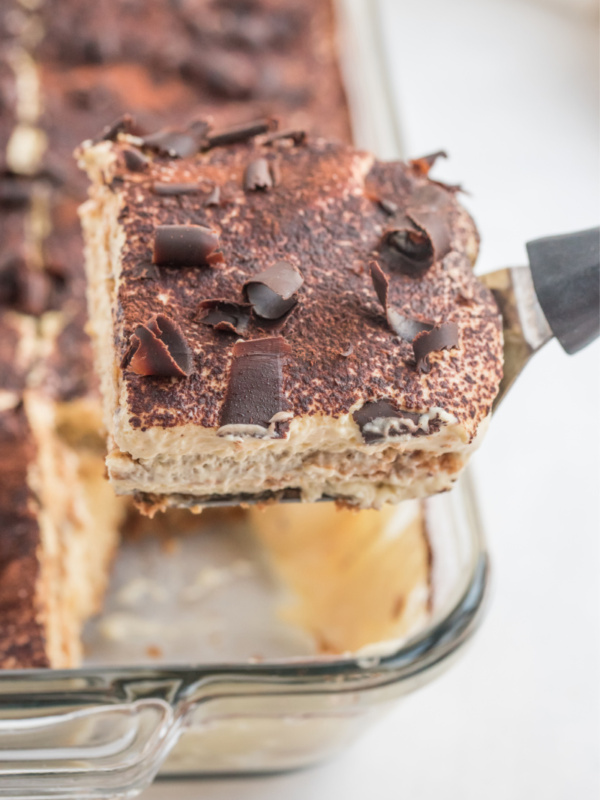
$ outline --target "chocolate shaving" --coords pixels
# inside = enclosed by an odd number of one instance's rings
[[[255,425],[267,429],[276,415],[287,410],[287,403],[283,394],[283,364],[290,351],[290,346],[282,337],[278,336],[243,342],[236,342],[233,348],[233,360],[231,366],[225,400],[221,414],[220,425]],[[275,424],[274,438],[282,438],[281,422]]]
[[[125,165],[128,170],[135,172],[143,172],[148,166],[150,160],[139,151],[131,148],[127,148],[122,150]]]
[[[18,312],[34,316],[38,316],[56,306],[57,294],[65,283],[65,278],[46,269],[36,269],[29,267],[22,254],[9,252],[0,261],[0,306],[9,308]]]
[[[399,206],[394,202],[388,199],[382,198],[378,198],[377,202],[384,212],[393,217],[399,210]]]
[[[299,146],[305,143],[307,136],[306,132],[304,130],[296,129],[286,129],[281,131],[277,131],[265,137],[261,142],[262,145],[268,146],[277,141],[284,140],[291,140],[295,146]]]
[[[200,185],[196,183],[170,183],[154,182],[152,185],[153,192],[161,196],[172,196],[192,194],[197,194],[201,189]]]
[[[387,231],[384,235],[380,249],[380,258],[392,270],[396,269],[407,275],[417,278],[421,278],[434,263],[441,260],[451,250],[451,231],[449,221],[452,205],[452,193],[438,185],[431,182],[415,190],[411,200],[411,205],[406,211],[405,223],[400,227]]]
[[[439,211],[415,209],[411,209],[407,211],[407,215],[412,222],[426,235],[432,246],[433,258],[432,263],[440,260],[451,250],[451,230],[446,215]]]
[[[258,273],[244,283],[242,291],[252,306],[253,310],[258,316],[268,320],[275,320],[284,316],[297,302],[296,294],[304,282],[302,275],[294,266],[287,262],[281,261]]]
[[[204,202],[204,207],[216,206],[220,206],[220,187],[217,185],[215,185],[208,196]]]
[[[200,323],[213,327],[217,330],[244,335],[248,328],[251,315],[251,308],[250,304],[245,304],[237,303],[221,299],[209,299],[201,302],[199,307],[201,316],[199,318]]]
[[[343,358],[347,358],[351,356],[353,354],[354,350],[354,346],[350,343],[349,345],[339,352],[338,355]]]
[[[220,244],[217,234],[210,229],[200,225],[162,225],[155,228],[155,235],[152,262],[160,266],[182,267],[211,266],[224,262],[224,258],[219,248]]]
[[[244,189],[248,191],[265,190],[273,187],[274,183],[269,163],[265,158],[258,158],[250,162],[246,168],[243,181]]]
[[[389,276],[384,272],[376,261],[372,261],[369,266],[372,282],[379,300],[385,311],[388,324],[391,329],[399,336],[410,343],[420,332],[429,331],[434,327],[433,324],[418,321],[412,318],[404,316],[389,305]]]
[[[191,372],[193,367],[193,355],[178,325],[167,316],[159,314],[151,319],[146,325],[138,325],[131,337],[130,344],[121,361],[122,370],[128,369],[143,376],[180,377],[188,376]]]
[[[435,351],[454,348],[458,346],[459,336],[458,323],[448,322],[435,326],[432,330],[419,333],[412,342],[417,371],[423,373],[429,373],[431,368],[428,358],[429,354]]]
[[[279,159],[269,161],[269,167],[273,182],[273,186],[278,186],[281,182],[281,169]]]
[[[186,130],[179,130],[167,128],[146,136],[142,138],[143,145],[161,154],[174,158],[187,158],[197,154],[204,146],[206,142],[206,133],[208,129],[208,123],[201,121],[195,121]]]
[[[203,149],[207,150],[215,147],[229,145],[245,141],[261,134],[276,130],[278,123],[276,119],[272,118],[266,118],[242,125],[232,127],[207,137]]]
[[[17,209],[26,207],[29,203],[31,198],[33,186],[31,182],[3,175],[0,178],[0,208],[4,208]]]
[[[448,158],[447,152],[441,150],[409,161],[410,166],[420,175],[427,176],[430,170],[436,162],[438,158]]]
[[[392,270],[397,270],[409,276],[417,278],[422,277],[433,264],[435,259],[433,244],[426,231],[406,227],[406,228],[390,230],[384,236],[380,250],[380,256],[383,262]]]
[[[425,435],[429,432],[418,428],[420,417],[420,413],[396,409],[388,400],[380,400],[365,403],[359,410],[353,412],[353,419],[359,427],[363,438],[366,443],[380,441],[389,436],[396,436],[410,434],[416,436]]]
[[[136,124],[132,116],[128,114],[125,114],[103,129],[102,133],[92,141],[95,143],[102,141],[116,141],[120,133],[131,134],[136,131]]]

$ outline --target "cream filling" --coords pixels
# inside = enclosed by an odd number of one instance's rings
[[[109,475],[118,493],[145,492],[151,494],[172,496],[173,505],[193,505],[193,497],[199,499],[211,495],[254,494],[266,491],[276,492],[289,487],[300,489],[302,500],[309,502],[317,500],[323,495],[344,498],[361,507],[379,507],[386,502],[396,502],[413,497],[422,497],[449,489],[464,465],[464,460],[452,454],[448,457],[411,458],[400,452],[391,466],[384,464],[379,470],[376,462],[369,458],[361,459],[356,469],[348,471],[343,466],[346,461],[351,462],[354,455],[351,451],[330,463],[304,462],[300,459],[253,459],[249,457],[238,462],[207,455],[198,456],[183,460],[156,459],[149,462],[139,462],[116,450],[108,454],[107,463]],[[326,462],[328,454],[322,454]]]

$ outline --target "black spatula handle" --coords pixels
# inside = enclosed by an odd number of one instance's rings
[[[567,353],[575,353],[597,337],[600,330],[600,228],[595,228],[574,233],[543,238],[527,243],[527,248],[535,291],[550,328]]]

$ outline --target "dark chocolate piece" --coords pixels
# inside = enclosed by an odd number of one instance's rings
[[[136,129],[136,123],[132,116],[128,114],[124,114],[112,123],[105,127],[99,137],[93,140],[97,142],[105,140],[112,141],[116,141],[120,133],[133,134]]]
[[[251,313],[251,305],[238,303],[233,302],[221,299],[209,299],[201,302],[199,307],[200,311],[199,322],[206,325],[213,327],[217,330],[228,332],[235,333],[241,336],[247,331],[249,325]]]
[[[307,136],[306,131],[297,129],[287,129],[280,131],[276,131],[270,134],[261,140],[261,144],[267,146],[279,140],[291,140],[295,146],[299,146],[305,143]]]
[[[379,198],[377,202],[384,212],[391,216],[393,216],[398,213],[399,207],[396,203],[388,199],[383,198]]]
[[[171,128],[167,128],[152,134],[142,137],[143,145],[161,154],[174,158],[186,158],[195,155],[202,149],[206,142],[206,133],[208,129],[208,123],[201,121],[193,122],[186,130],[179,130]]]
[[[250,162],[247,167],[244,174],[244,189],[248,191],[265,190],[271,188],[274,184],[273,177],[271,173],[269,162],[264,158],[257,158]]]
[[[30,201],[33,187],[30,181],[19,179],[15,177],[6,175],[0,175],[0,208],[5,208],[18,209],[27,207]]]
[[[270,118],[266,118],[241,125],[235,126],[219,132],[209,135],[206,139],[203,149],[207,150],[215,147],[229,145],[245,141],[261,134],[276,130],[278,123],[276,119]]]
[[[251,304],[255,313],[264,319],[273,320],[279,319],[292,309],[297,302],[296,294],[302,285],[304,280],[300,272],[288,262],[281,261],[258,273],[243,284],[243,293]]]
[[[396,409],[389,401],[383,400],[368,402],[353,414],[353,419],[359,427],[365,443],[371,443],[383,440],[388,436],[398,436],[408,434],[415,436],[422,436],[439,429],[440,423],[436,425],[429,424],[427,432],[419,428],[420,413]],[[384,429],[373,424],[377,420],[390,421],[390,424],[386,425]]]
[[[407,215],[410,219],[427,237],[432,246],[433,256],[432,263],[441,259],[451,250],[451,231],[445,215],[441,211],[414,209],[407,210]]]
[[[170,183],[154,182],[152,186],[153,193],[163,196],[172,196],[192,194],[198,194],[201,190],[200,184],[194,183]]]
[[[417,371],[423,373],[429,373],[431,368],[428,360],[428,356],[431,352],[458,347],[459,337],[458,323],[448,322],[434,327],[432,330],[419,333],[414,339],[412,343],[415,357]]]
[[[430,170],[436,162],[438,158],[448,158],[447,152],[441,150],[409,161],[410,166],[420,175],[427,176]]]
[[[131,337],[131,343],[122,360],[121,365],[122,370],[128,369],[143,376],[180,377],[188,376],[191,372],[193,367],[193,356],[180,328],[175,322],[166,316],[159,314],[151,319],[146,325],[138,325]]]
[[[389,231],[384,235],[380,251],[380,258],[390,270],[397,270],[412,277],[421,278],[433,264],[435,259],[433,244],[427,233],[423,230],[406,227]]]
[[[162,266],[181,267],[212,266],[224,262],[223,256],[219,249],[219,238],[211,229],[197,225],[163,225],[156,228],[155,233],[153,255],[153,263]]]
[[[280,336],[241,342],[236,342],[233,348],[233,360],[231,365],[226,395],[220,419],[221,426],[230,425],[254,425],[268,428],[274,416],[288,409],[283,392],[283,364],[290,351],[288,343]],[[281,422],[276,422],[274,438],[282,438]]]
[[[215,185],[208,196],[204,202],[204,207],[216,206],[220,206],[220,187],[217,185]]]
[[[56,292],[64,282],[64,279],[45,270],[31,268],[24,257],[18,253],[9,252],[0,262],[0,305],[28,315],[38,316],[52,308],[56,299]]]
[[[433,324],[418,321],[412,318],[407,317],[401,314],[389,305],[389,276],[384,272],[375,260],[369,264],[371,277],[378,298],[385,311],[388,324],[393,331],[399,336],[407,341],[412,342],[416,335],[424,331],[428,331],[433,328]]]
[[[142,172],[148,167],[149,159],[142,153],[138,150],[131,148],[127,148],[122,151],[126,168],[131,171],[136,172]]]

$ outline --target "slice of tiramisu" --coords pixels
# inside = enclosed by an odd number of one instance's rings
[[[99,609],[108,575],[108,567],[117,543],[117,529],[124,512],[122,502],[115,498],[102,473],[102,463],[90,440],[74,446],[64,441],[57,430],[56,405],[41,387],[32,388],[28,385],[40,370],[40,358],[44,350],[39,334],[39,323],[32,317],[0,309],[0,668],[65,667],[77,666],[81,656],[80,633],[84,620]]]
[[[108,471],[117,492],[132,493],[149,510],[171,505],[199,507],[211,498],[260,499],[288,493],[310,502],[325,496],[365,508],[446,490],[450,487],[484,432],[501,376],[502,338],[499,314],[492,295],[471,273],[479,239],[472,219],[456,200],[456,190],[427,178],[433,158],[384,164],[365,152],[305,136],[301,131],[273,132],[270,122],[214,133],[199,121],[186,130],[166,130],[144,138],[127,134],[127,121],[107,132],[103,141],[85,143],[78,155],[93,184],[81,214],[87,243],[88,300],[109,436]]]

